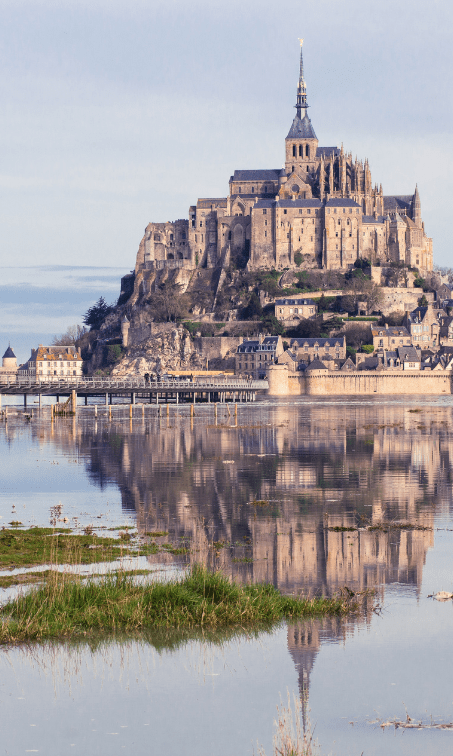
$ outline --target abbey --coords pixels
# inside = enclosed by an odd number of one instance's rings
[[[296,113],[285,141],[285,165],[283,169],[236,170],[230,178],[228,198],[201,198],[189,210],[189,219],[165,223],[149,223],[138,252],[136,271],[145,269],[215,267],[229,265],[232,260],[250,270],[265,268],[308,268],[348,270],[358,258],[365,258],[373,264],[400,263],[417,268],[421,273],[432,270],[432,240],[425,235],[418,189],[411,195],[384,196],[382,186],[373,185],[368,160],[363,163],[342,148],[320,146],[309,116],[301,44]]]

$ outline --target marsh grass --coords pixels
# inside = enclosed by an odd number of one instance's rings
[[[351,591],[331,598],[298,598],[282,595],[271,585],[240,585],[230,581],[220,572],[213,573],[200,566],[195,566],[184,578],[165,583],[153,582],[146,585],[136,585],[132,576],[121,573],[83,581],[76,580],[64,573],[52,571],[45,584],[17,597],[0,609],[0,644],[11,644],[29,641],[63,638],[80,638],[93,633],[113,633],[117,631],[132,635],[148,629],[189,629],[200,628],[214,630],[229,628],[265,627],[284,619],[333,615],[345,615],[358,610],[361,604],[359,595]]]
[[[315,756],[320,753],[318,744],[314,739],[314,730],[310,721],[304,722],[303,707],[307,704],[295,695],[293,697],[293,705],[288,690],[288,703],[286,707],[283,702],[277,707],[277,718],[274,723],[275,730],[273,741],[273,756]],[[259,756],[266,756],[264,749],[261,747],[258,752]]]
[[[29,567],[48,564],[86,564],[103,561],[111,561],[124,554],[129,553],[119,539],[97,536],[92,532],[77,535],[72,533],[71,529],[65,528],[60,529],[35,527],[28,529],[9,528],[0,530],[0,568]]]

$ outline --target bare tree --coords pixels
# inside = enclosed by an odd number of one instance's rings
[[[88,330],[87,328],[78,324],[75,324],[68,327],[67,331],[59,336],[55,335],[52,341],[52,345],[60,346],[69,345],[75,345],[76,341],[82,337]]]

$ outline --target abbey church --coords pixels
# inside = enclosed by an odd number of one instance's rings
[[[410,195],[384,195],[382,185],[373,185],[368,160],[363,163],[342,148],[319,146],[318,139],[307,112],[308,106],[301,44],[300,67],[295,116],[285,141],[285,167],[279,169],[236,170],[229,180],[229,195],[225,198],[203,198],[189,208],[189,220],[148,224],[138,252],[136,271],[185,268],[228,266],[233,259],[250,270],[297,268],[331,269],[345,271],[352,268],[357,258],[365,258],[373,264],[401,263],[417,268],[422,274],[432,269],[432,240],[425,234],[418,188]]]

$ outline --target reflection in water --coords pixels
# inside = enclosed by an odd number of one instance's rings
[[[355,589],[397,582],[419,589],[426,551],[433,543],[432,530],[368,531],[365,525],[400,519],[432,529],[436,510],[451,504],[450,439],[445,409],[433,408],[422,416],[401,405],[381,406],[364,405],[348,406],[347,414],[342,406],[317,404],[308,406],[241,409],[239,427],[213,424],[209,412],[197,418],[192,430],[189,418],[182,416],[160,421],[155,417],[130,423],[79,417],[77,423],[56,422],[52,430],[42,424],[36,432],[52,435],[56,444],[76,448],[86,462],[89,477],[98,487],[114,481],[121,491],[123,511],[135,512],[140,531],[168,531],[171,540],[191,546],[186,561],[203,561],[215,568],[219,567],[240,580],[269,581],[284,591],[331,592],[346,584]],[[354,531],[333,531],[335,527],[359,527]]]
[[[237,427],[232,418],[215,424],[212,409],[199,407],[192,423],[184,407],[168,419],[159,419],[153,410],[144,418],[116,420],[100,415],[96,421],[82,410],[76,419],[37,420],[25,429],[37,444],[48,445],[84,464],[94,487],[118,486],[123,512],[135,516],[140,532],[168,531],[168,541],[189,546],[185,555],[157,554],[148,561],[185,564],[202,561],[212,568],[220,568],[238,580],[269,581],[284,591],[330,593],[347,584],[353,590],[392,584],[407,596],[419,597],[427,550],[433,547],[436,519],[452,514],[451,433],[452,406],[433,403],[421,412],[412,412],[410,405],[316,403],[311,404],[240,407]],[[358,624],[331,617],[288,625],[286,641],[304,700],[308,694],[314,662],[323,644],[342,643],[351,638]],[[0,429],[3,439],[12,445],[24,435],[24,426],[11,424]],[[371,529],[367,526],[393,520],[408,522],[423,529]],[[370,608],[359,621],[371,627]],[[114,658],[128,652],[118,647]],[[52,657],[48,649],[43,652],[47,660]]]

